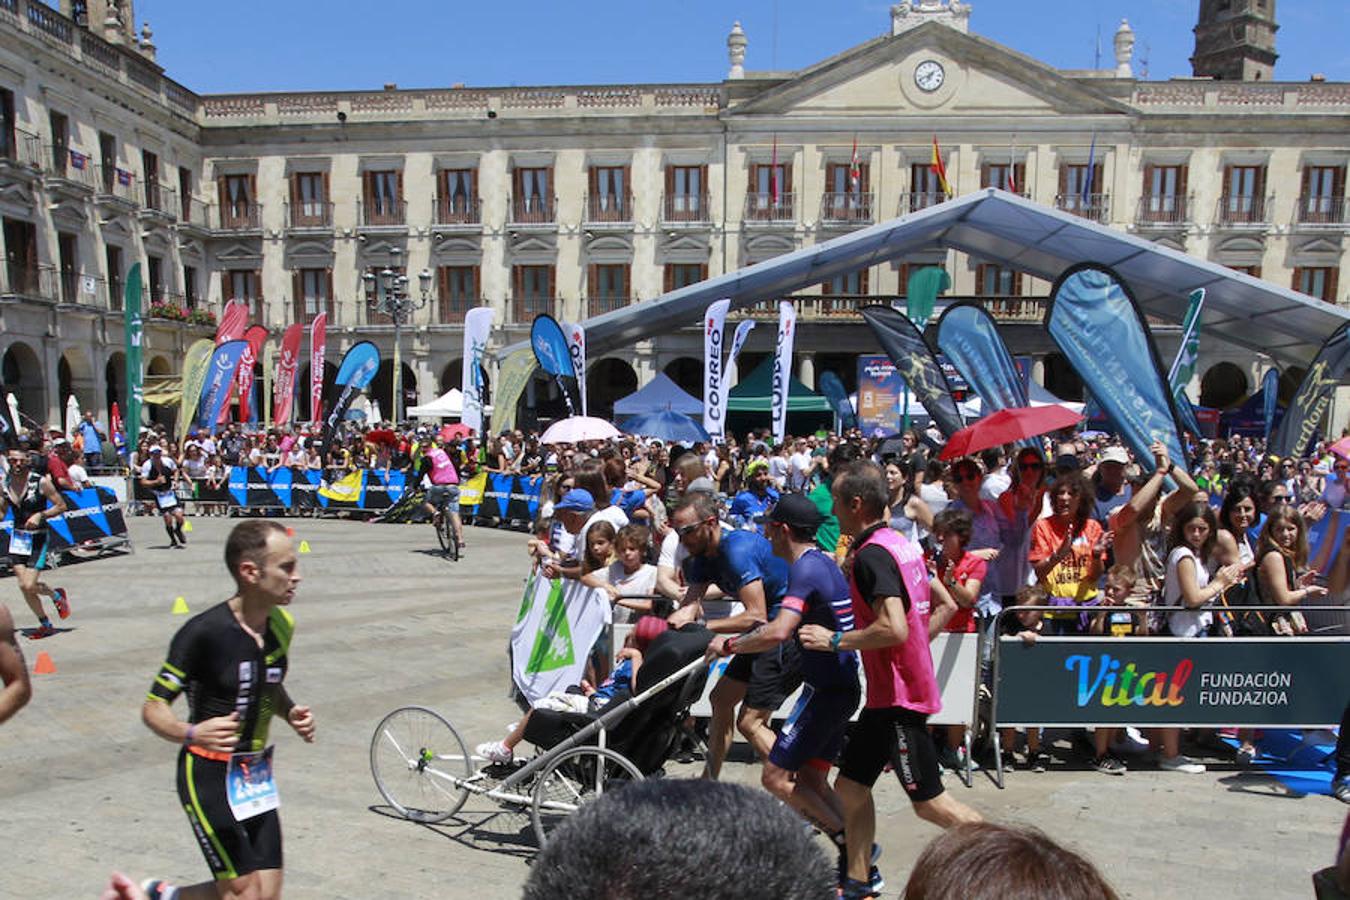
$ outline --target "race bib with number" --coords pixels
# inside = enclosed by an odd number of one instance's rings
[[[177,497],[174,491],[170,490],[168,491],[159,491],[155,492],[156,503],[160,509],[168,509],[177,505]]]
[[[226,792],[230,808],[237,821],[242,821],[279,808],[279,797],[273,775],[273,748],[269,747],[262,751],[250,753],[237,753],[232,755],[226,774]]]
[[[34,532],[15,528],[12,533],[9,546],[9,554],[16,556],[26,556],[31,554]]]

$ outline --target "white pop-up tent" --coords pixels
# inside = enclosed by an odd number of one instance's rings
[[[432,402],[407,409],[406,413],[408,417],[419,418],[461,418],[463,410],[463,394],[459,389],[453,388]],[[484,415],[490,415],[493,408],[489,405],[484,407]]]

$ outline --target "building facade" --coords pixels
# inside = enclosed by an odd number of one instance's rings
[[[1132,73],[1133,33],[1122,22],[1110,70],[1060,71],[972,33],[969,3],[911,0],[894,5],[887,33],[798,72],[765,73],[746,68],[749,40],[737,24],[727,38],[727,77],[706,83],[281,93],[197,96],[155,66],[149,29],[134,38],[127,4],[63,4],[63,12],[34,0],[0,0],[0,92],[4,129],[0,192],[5,268],[0,274],[0,342],[4,381],[30,416],[54,420],[69,394],[101,414],[125,391],[119,292],[131,263],[142,262],[153,312],[145,335],[148,372],[170,387],[188,343],[210,333],[206,323],[226,299],[241,299],[273,332],[328,311],[331,361],[355,340],[373,339],[391,361],[395,328],[369,305],[363,273],[390,268],[407,275],[416,300],[422,271],[431,273],[425,304],[401,330],[405,401],[426,400],[459,383],[463,315],[480,304],[495,309],[494,347],[520,340],[538,312],[576,321],[945,200],[931,164],[936,138],[954,194],[996,186],[1299,290],[1329,303],[1345,303],[1346,168],[1350,158],[1350,84],[1272,81],[1274,0],[1239,0],[1254,40],[1217,46],[1212,27],[1232,5],[1202,0],[1194,65],[1218,77],[1146,81]],[[1081,389],[1040,326],[1048,284],[961,253],[943,252],[851,273],[798,296],[797,374],[810,385],[826,369],[853,385],[856,353],[876,350],[854,309],[901,296],[910,267],[941,263],[953,275],[953,295],[982,297],[999,319],[1013,353],[1032,355],[1036,377],[1068,399]],[[589,361],[593,413],[663,370],[695,394],[700,391],[701,335],[692,327]],[[1227,407],[1255,390],[1269,361],[1250,350],[1203,341],[1193,400]],[[770,353],[771,328],[753,336],[743,367]],[[372,388],[382,406],[393,398],[390,361]],[[1154,331],[1165,359],[1176,350],[1176,329],[1159,324]],[[529,408],[547,406],[549,386],[541,380],[526,393]]]

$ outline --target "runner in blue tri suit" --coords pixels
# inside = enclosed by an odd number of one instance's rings
[[[738,636],[713,638],[707,656],[764,652],[781,645],[798,647],[804,689],[801,697],[773,745],[761,776],[765,787],[824,831],[842,849],[844,825],[843,810],[826,777],[840,749],[849,719],[860,703],[857,655],[851,652],[801,650],[794,637],[802,624],[816,624],[841,634],[853,629],[852,602],[847,582],[835,562],[814,545],[815,532],[824,519],[814,503],[802,494],[785,495],[769,515],[766,529],[776,556],[791,562],[786,591],[777,615],[770,622]]]

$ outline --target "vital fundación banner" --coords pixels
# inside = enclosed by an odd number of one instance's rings
[[[311,321],[310,334],[310,421],[316,423],[322,421],[323,391],[326,347],[326,326],[327,316],[326,312],[321,312]]]
[[[1346,325],[1342,325],[1325,342],[1289,404],[1279,425],[1275,430],[1269,446],[1269,452],[1284,457],[1301,455],[1316,437],[1322,420],[1329,408],[1336,388],[1350,366],[1350,340]]]
[[[586,375],[586,344],[584,327],[580,324],[570,323],[565,325],[565,333],[570,357],[573,367],[574,375],[577,380],[581,414],[588,415],[588,409]]]
[[[589,653],[611,615],[610,604],[605,593],[571,579],[547,579],[535,573],[528,580],[511,636],[512,678],[520,691],[533,704],[554,690],[560,691],[579,682],[582,678]]]
[[[212,354],[207,375],[202,387],[198,406],[201,422],[209,428],[219,421],[220,414],[230,394],[235,372],[247,348],[247,342],[241,339],[224,342],[216,346]]]
[[[294,401],[300,346],[303,335],[303,326],[299,323],[294,323],[285,330],[281,343],[280,354],[277,360],[272,405],[272,419],[278,426],[287,426],[290,422]]]
[[[576,375],[567,338],[559,324],[552,316],[542,314],[534,318],[531,329],[531,345],[539,367],[555,378],[567,404],[569,415],[577,415],[577,410],[573,403],[568,379],[575,379]]]
[[[483,370],[483,359],[490,333],[494,315],[492,307],[478,307],[465,314],[462,359],[462,402],[461,423],[480,436],[483,432],[484,385]]]
[[[703,393],[704,407],[703,426],[713,440],[719,442],[724,438],[727,397],[722,368],[723,359],[722,352],[725,318],[730,305],[730,299],[722,299],[709,304],[704,319],[704,389]]]
[[[372,381],[379,367],[380,355],[375,345],[368,341],[362,341],[352,346],[345,355],[339,367],[336,383],[341,390],[338,399],[324,420],[319,449],[321,457],[326,456],[338,427],[353,401]]]
[[[790,385],[791,381],[796,318],[795,305],[789,301],[780,301],[779,306],[780,315],[778,332],[775,344],[775,358],[773,375],[771,400],[773,425],[773,437],[775,446],[783,442],[786,435],[786,420]]]
[[[1151,443],[1162,442],[1171,459],[1185,466],[1186,460],[1172,393],[1135,300],[1114,272],[1092,263],[1071,267],[1054,284],[1045,319],[1046,329],[1138,460],[1152,459]]]
[[[860,313],[871,328],[908,389],[913,392],[944,436],[949,437],[962,428],[964,424],[945,374],[934,353],[915,324],[905,315],[888,305],[872,305],[861,308]]]

